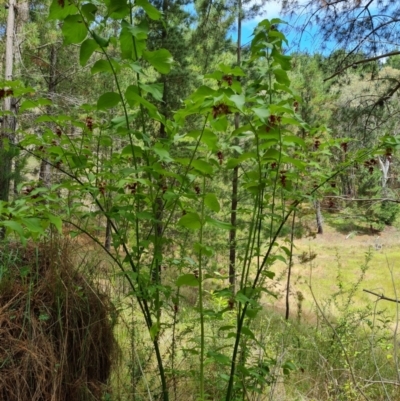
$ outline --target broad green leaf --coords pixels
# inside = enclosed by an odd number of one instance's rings
[[[307,166],[307,165],[308,164],[303,161],[298,159],[292,158],[286,156],[282,156],[282,160],[281,158],[282,163],[290,163],[302,170]]]
[[[213,79],[219,81],[221,81],[224,74],[222,71],[213,71],[212,73],[204,75],[204,78]]]
[[[218,67],[224,74],[228,75],[241,76],[245,76],[245,74],[243,70],[238,66],[236,66],[233,68],[229,66],[224,64],[220,64]]]
[[[131,107],[135,107],[139,104],[141,104],[145,107],[150,111],[154,112],[158,109],[151,103],[138,94],[138,89],[136,85],[130,85],[127,89],[125,93],[125,97],[128,103]]]
[[[41,221],[37,218],[25,218],[20,220],[23,225],[25,225],[28,230],[29,231],[33,233],[44,233],[44,230],[41,224]]]
[[[19,234],[20,238],[23,239],[24,237],[24,232],[22,226],[18,222],[10,220],[5,220],[7,221],[2,221],[0,222],[0,226],[2,226],[6,227]]]
[[[132,25],[128,23],[128,22],[124,20],[121,24],[122,28],[126,30],[132,34],[136,39],[143,40],[147,39],[149,28],[147,20],[144,20],[140,22],[140,23],[136,25]]]
[[[127,2],[127,0],[106,0],[105,3],[107,7],[107,11],[109,16],[114,19],[122,19],[129,14],[130,10],[130,8]]]
[[[97,102],[97,107],[99,110],[103,110],[112,108],[116,106],[117,106],[121,99],[119,94],[115,92],[106,92],[100,96]]]
[[[21,105],[19,109],[19,112],[23,113],[22,112],[28,109],[34,108],[42,106],[52,105],[52,101],[49,99],[44,98],[40,98],[35,100],[30,100],[28,99],[24,101]]]
[[[165,49],[160,49],[153,51],[143,51],[143,58],[151,64],[159,73],[163,74],[167,74],[170,72],[172,63],[173,63],[173,59],[169,51]]]
[[[59,233],[62,233],[62,219],[58,216],[50,214],[47,214],[47,218],[49,219],[50,223],[52,223],[56,228]]]
[[[87,34],[87,28],[85,24],[81,15],[77,14],[75,15],[70,15],[66,17],[62,26],[62,31],[64,38],[64,44],[77,44],[82,42],[86,38]]]
[[[201,141],[204,143],[213,151],[217,150],[218,138],[216,134],[210,130],[209,129],[205,129],[202,136]]]
[[[252,109],[255,114],[260,120],[265,121],[270,115],[270,111],[266,108],[254,108]]]
[[[138,74],[145,75],[144,71],[142,67],[138,62],[133,62],[135,63],[131,63],[128,65],[132,70],[133,71]]]
[[[243,334],[250,337],[250,338],[254,340],[256,339],[254,333],[250,330],[251,329],[245,326],[243,326],[242,329],[242,334]]]
[[[80,50],[80,64],[82,67],[86,65],[88,61],[94,52],[98,47],[98,45],[94,39],[87,38],[81,45]]]
[[[161,143],[156,143],[153,148],[154,152],[160,157],[160,161],[167,162],[172,162],[174,161],[171,157],[167,149],[164,148]]]
[[[228,121],[226,115],[223,115],[219,117],[210,121],[211,125],[213,128],[215,130],[219,132],[226,132],[228,127]]]
[[[209,193],[205,195],[204,200],[206,206],[211,210],[218,213],[220,210],[220,205],[217,198],[215,194],[211,193]]]
[[[51,5],[50,6],[49,14],[48,19],[51,20],[63,20],[69,15],[77,14],[78,10],[74,3],[64,0],[53,0]]]
[[[81,10],[81,11],[85,18],[88,22],[92,22],[94,21],[96,17],[95,15],[98,9],[97,8],[93,3],[86,3],[82,5]]]
[[[306,147],[305,141],[301,138],[297,136],[293,135],[287,135],[283,137],[282,141],[284,145],[299,145],[304,148],[305,147]]]
[[[163,96],[164,84],[162,83],[153,83],[151,84],[142,84],[140,85],[141,89],[151,94],[156,100],[161,101],[163,100]]]
[[[86,167],[87,163],[87,157],[83,156],[73,155],[71,158],[71,159],[73,163],[71,167],[83,168]]]
[[[235,80],[232,82],[231,89],[237,93],[242,93],[242,86],[240,82],[241,81]]]
[[[290,80],[286,72],[287,71],[285,71],[281,69],[274,69],[273,72],[278,83],[283,84],[289,86],[290,84]]]
[[[296,366],[293,362],[289,361],[286,361],[282,366],[283,373],[286,375],[289,375],[290,373],[290,371],[292,371],[296,370]]]
[[[109,40],[100,36],[95,32],[92,32],[93,39],[95,40],[97,44],[103,48],[106,48],[109,44]]]
[[[154,341],[157,337],[160,330],[160,327],[158,322],[154,322],[149,331],[150,333],[151,339]]]
[[[199,160],[195,160],[192,162],[192,166],[198,171],[206,175],[211,175],[213,172],[213,168],[211,164],[203,160],[197,159]]]
[[[274,60],[274,61],[279,63],[281,67],[284,71],[288,71],[292,69],[291,60],[292,62],[292,57],[290,56],[284,55],[275,49],[273,49],[272,53],[271,51],[271,56]]]
[[[122,59],[132,59],[133,57],[133,51],[134,51],[132,34],[131,34],[126,27],[122,28],[120,33],[119,40],[121,52]]]
[[[135,49],[133,56],[133,61],[137,62],[142,63],[142,60],[143,52],[147,47],[147,45],[146,40],[142,40],[136,39],[135,44],[136,45],[134,51]]]
[[[243,111],[243,107],[245,103],[245,99],[244,95],[234,95],[230,97],[230,99],[236,106],[240,111]]]
[[[202,224],[200,218],[200,216],[196,213],[191,212],[181,217],[178,223],[179,226],[192,230],[197,230],[201,228]]]
[[[246,316],[247,316],[252,319],[254,319],[257,315],[260,310],[259,308],[247,308],[246,311]]]
[[[93,74],[93,75],[97,73],[104,72],[111,73],[112,71],[112,69],[110,63],[106,60],[103,59],[96,61],[95,64],[94,64],[91,69],[91,74]]]
[[[244,294],[242,290],[238,291],[235,297],[235,300],[242,304],[245,304],[250,302],[251,300],[248,296]]]
[[[249,159],[253,159],[255,160],[257,159],[257,155],[256,152],[246,152],[241,155],[240,155],[238,159],[240,163],[241,162],[242,162]]]
[[[235,168],[239,163],[240,165],[240,160],[235,158],[231,158],[227,161],[226,166],[226,168],[231,169]]]
[[[279,160],[281,155],[279,151],[271,148],[271,149],[268,150],[263,157],[263,160]]]
[[[155,7],[147,0],[136,0],[135,3],[138,6],[142,7],[146,13],[149,17],[151,19],[155,20],[159,20],[161,17],[161,12]]]
[[[210,351],[207,353],[207,357],[220,364],[225,365],[230,365],[231,361],[231,360],[228,356],[218,353]]]
[[[233,329],[236,329],[236,326],[231,325],[228,325],[220,327],[218,331],[225,331]]]
[[[200,243],[196,242],[193,247],[193,248],[196,253],[202,253],[208,257],[212,257],[214,254],[214,250],[213,248]]]
[[[218,228],[226,230],[230,230],[230,229],[234,228],[231,224],[220,221],[207,216],[205,220],[206,220],[207,223]]]
[[[288,44],[288,42],[286,38],[283,33],[276,30],[271,30],[268,33],[269,38],[270,36],[270,40],[276,38],[278,39],[278,44],[280,40],[281,41],[286,42],[284,43]],[[276,41],[274,41],[272,42],[276,43]]]
[[[283,24],[287,24],[287,22],[283,20],[282,20],[279,18],[274,18],[270,20],[270,24],[273,25]]]
[[[107,135],[102,135],[99,140],[100,145],[103,146],[108,147],[112,146],[113,141],[111,137]]]
[[[178,287],[183,286],[189,286],[196,287],[199,285],[199,281],[194,274],[184,274],[180,276],[179,276],[176,281],[176,284]]]
[[[133,145],[134,146],[128,145],[122,149],[121,154],[122,155],[127,155],[131,156],[134,155],[137,157],[141,157],[143,152],[141,148],[137,146]]]

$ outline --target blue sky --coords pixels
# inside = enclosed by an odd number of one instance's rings
[[[275,18],[280,18],[288,23],[287,27],[285,29],[285,33],[289,42],[289,49],[305,51],[310,53],[321,52],[321,42],[319,36],[317,35],[318,27],[309,27],[302,33],[301,40],[299,47],[294,47],[299,40],[299,33],[294,29],[303,25],[307,17],[306,15],[296,15],[290,20],[288,16],[284,16],[280,14],[281,6],[281,1],[274,1],[276,0],[267,2],[263,13],[255,19],[244,21],[242,29],[242,43],[244,44],[250,41],[252,33],[258,22],[266,18],[270,19]],[[329,53],[336,48],[334,41],[324,44],[328,47],[323,53]],[[232,39],[236,41],[236,31],[231,33]],[[300,0],[299,4],[304,3],[304,0]]]

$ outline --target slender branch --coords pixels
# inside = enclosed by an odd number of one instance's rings
[[[386,297],[385,295],[376,293],[367,289],[363,289],[363,291],[371,294],[379,298],[378,300],[384,300],[397,303],[400,303],[400,300],[394,298]]]
[[[353,68],[358,65],[378,60],[383,58],[392,56],[400,54],[400,51],[393,51],[388,53],[387,53],[369,58],[357,61],[344,67],[338,71],[337,71],[332,75],[327,78],[324,79],[324,83],[325,82],[335,77],[350,68]]]
[[[290,248],[290,255],[288,267],[287,283],[286,288],[286,310],[285,319],[287,320],[289,319],[290,307],[289,299],[290,297],[290,286],[291,276],[293,264],[293,256],[294,236],[295,224],[296,214],[296,210],[294,210],[293,214],[291,231]]]
[[[384,202],[384,201],[396,203],[400,203],[400,199],[384,198],[375,198],[371,199],[359,198],[349,198],[345,196],[331,195],[325,195],[325,198],[332,198],[339,199],[347,201],[354,201],[373,202]]]

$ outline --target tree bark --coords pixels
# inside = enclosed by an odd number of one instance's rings
[[[233,293],[235,292],[236,260],[237,247],[236,238],[238,197],[238,176],[239,166],[236,166],[233,170],[232,181],[231,204],[231,217],[230,222],[232,227],[229,233],[229,282]],[[241,62],[241,48],[242,14],[242,1],[238,0],[238,23],[237,46],[237,65],[240,66]],[[235,115],[235,129],[239,128],[240,121],[238,112]]]
[[[315,199],[314,204],[316,212],[317,234],[323,234],[323,217],[321,211],[320,201]]]
[[[0,201],[8,201],[9,197],[11,176],[13,151],[12,146],[14,139],[16,122],[15,117],[12,113],[15,107],[15,103],[11,96],[6,96],[4,99],[3,109],[4,113],[1,125],[0,150]],[[9,2],[6,35],[5,66],[5,80],[10,82],[13,78],[14,44],[15,22],[15,9],[16,5],[15,0],[10,0]]]
[[[56,68],[57,60],[57,53],[56,44],[52,44],[50,47],[49,67],[48,90],[48,97],[52,100],[56,92],[57,80],[57,72]],[[43,159],[40,166],[39,179],[42,185],[49,188],[51,185],[51,167],[49,163],[44,159]],[[48,114],[50,114],[50,106],[47,109]]]
[[[163,176],[158,177],[159,193],[155,201],[155,215],[156,221],[155,225],[156,243],[157,248],[156,255],[155,267],[152,272],[152,276],[153,282],[158,283],[161,279],[161,268],[163,248],[162,240],[163,236],[163,212],[164,204],[162,195],[165,191],[165,177]],[[162,5],[162,9],[165,21],[162,25],[162,42],[161,47],[164,48],[164,43],[166,42],[168,33],[167,29],[168,19],[168,0],[163,0]],[[167,79],[165,75],[162,76],[163,88],[162,104],[160,110],[161,114],[166,118],[168,113]],[[165,125],[161,122],[159,132],[159,139],[162,141],[166,136]]]
[[[382,183],[382,193],[383,197],[386,197],[387,195],[387,186],[386,186],[388,179],[388,174],[390,166],[390,161],[388,157],[385,158],[385,160],[382,160],[379,156],[378,158],[379,162],[382,173],[382,179],[381,177]]]

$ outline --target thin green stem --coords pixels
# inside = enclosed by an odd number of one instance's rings
[[[199,380],[200,394],[200,401],[205,401],[204,384],[204,365],[205,343],[204,311],[203,310],[203,274],[202,270],[203,268],[203,255],[202,251],[203,239],[204,227],[205,213],[204,206],[205,208],[204,196],[201,205],[201,224],[199,236],[200,247],[199,254],[198,274],[199,284],[198,286],[199,290],[199,304],[200,326],[200,376]],[[203,176],[202,192],[203,196],[205,193],[205,186],[206,180]]]

